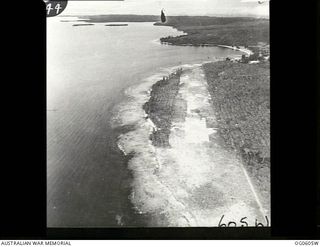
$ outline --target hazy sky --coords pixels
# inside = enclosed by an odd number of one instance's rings
[[[67,8],[64,10],[63,15],[85,15],[108,14],[137,14],[158,15],[163,7],[165,11],[166,15],[237,15],[241,16],[252,15],[268,17],[269,15],[269,1],[266,1],[261,4],[258,3],[258,0],[135,0],[113,1],[94,1],[90,0],[84,1],[75,1],[69,0]]]

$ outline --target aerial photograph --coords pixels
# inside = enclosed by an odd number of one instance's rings
[[[70,0],[61,14],[47,18],[47,228],[189,227],[230,227],[271,226],[270,159],[270,53],[269,30],[269,0],[162,0],[74,1]]]

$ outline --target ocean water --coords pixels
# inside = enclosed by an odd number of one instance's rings
[[[140,106],[148,99],[148,88],[160,78],[181,65],[186,66],[242,53],[228,49],[213,47],[182,47],[163,45],[159,43],[159,37],[181,35],[182,33],[170,27],[156,26],[151,23],[128,23],[128,26],[107,26],[103,23],[86,26],[73,26],[74,22],[61,22],[61,20],[70,20],[66,17],[48,18],[47,27],[47,223],[49,227],[100,227],[145,226],[150,225],[148,215],[140,214],[132,199],[134,192],[132,168],[128,167],[130,156],[125,156],[121,146],[122,137],[134,126],[137,115],[144,113]],[[146,141],[145,136],[140,140],[141,144]]]

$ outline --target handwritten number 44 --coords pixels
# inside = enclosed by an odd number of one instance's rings
[[[51,3],[50,3],[48,4],[47,4],[46,8],[48,16],[49,15],[51,11],[55,9],[56,10],[56,14],[60,14],[59,13],[62,8],[60,4],[59,3],[54,6],[54,8],[53,8]]]

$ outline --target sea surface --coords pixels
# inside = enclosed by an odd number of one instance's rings
[[[141,92],[142,88],[149,86],[181,65],[187,66],[243,53],[229,49],[217,47],[195,47],[162,45],[159,41],[160,37],[180,35],[184,33],[170,27],[162,26],[155,26],[151,23],[128,23],[128,26],[105,26],[106,22],[87,26],[72,26],[83,22],[72,22],[77,18],[53,17],[47,20],[47,223],[48,227],[97,227],[146,226],[150,224],[148,215],[142,215],[132,202],[134,191],[132,184],[132,172],[128,167],[129,154],[125,155],[119,144],[119,137],[134,127],[129,125],[131,116],[136,117],[135,113],[137,102],[141,105],[147,98],[134,95],[134,90]],[[130,108],[128,97],[137,98]],[[126,124],[122,124],[121,117],[125,117]],[[125,110],[128,114],[118,113]]]

